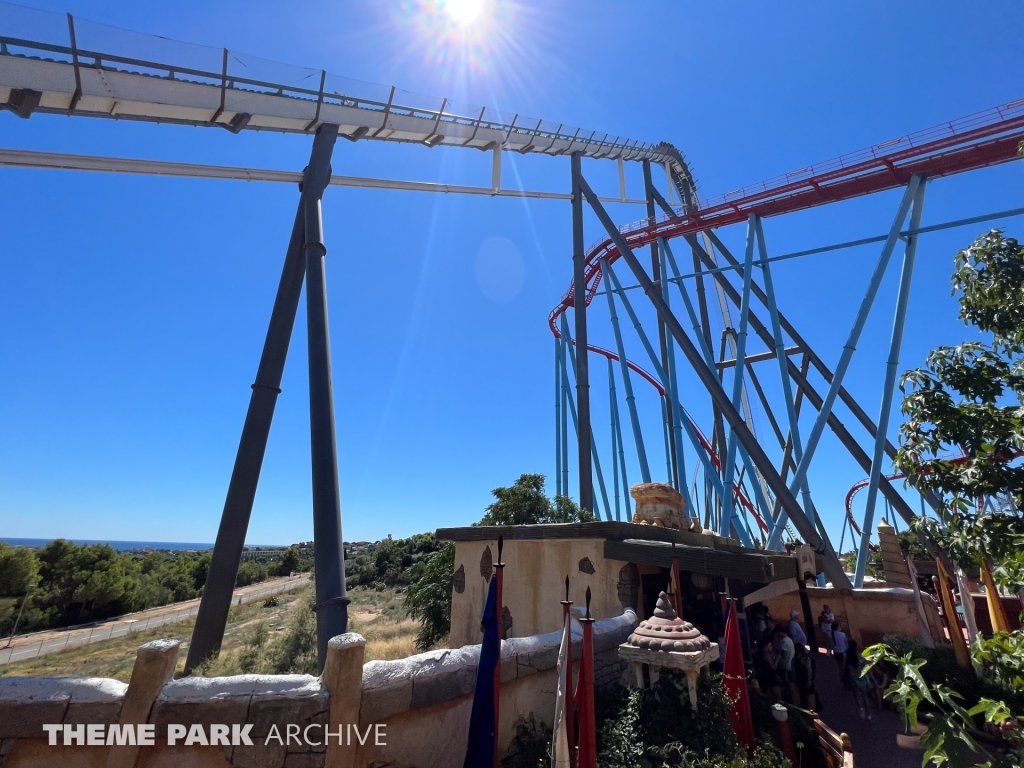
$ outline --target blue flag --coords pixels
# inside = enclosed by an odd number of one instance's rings
[[[492,768],[494,759],[496,729],[494,699],[494,675],[499,660],[500,646],[496,607],[497,597],[496,593],[497,579],[492,576],[489,586],[481,624],[483,635],[469,728],[467,751],[463,768]]]

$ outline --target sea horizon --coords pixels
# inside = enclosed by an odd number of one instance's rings
[[[204,551],[213,549],[214,543],[176,542],[135,541],[103,540],[90,540],[65,537],[41,538],[16,538],[0,537],[0,542],[6,543],[12,546],[41,547],[60,538],[78,545],[86,545],[107,544],[119,551],[131,551],[147,549],[156,550],[189,551]],[[245,544],[249,548],[279,548],[287,545],[271,544]]]

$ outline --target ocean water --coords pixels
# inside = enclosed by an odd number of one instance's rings
[[[116,550],[127,551],[148,549],[157,550],[190,550],[201,551],[213,549],[213,543],[165,542],[131,541],[97,540],[67,539],[78,545],[108,544]],[[55,539],[33,538],[10,538],[0,537],[0,541],[15,546],[42,547]],[[249,548],[268,547],[276,547],[281,545],[256,545],[248,544]]]

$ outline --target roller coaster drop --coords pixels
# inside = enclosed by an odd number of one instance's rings
[[[632,382],[636,374],[660,397],[667,479],[685,497],[687,515],[750,545],[779,549],[792,528],[821,555],[828,577],[837,587],[850,585],[811,498],[806,475],[827,426],[869,476],[855,584],[863,579],[877,495],[907,522],[915,514],[881,469],[896,451],[886,438],[917,242],[927,232],[1024,213],[1024,208],[923,228],[920,223],[926,181],[1013,160],[1024,133],[1024,99],[699,203],[686,159],[671,144],[649,144],[442,101],[439,108],[424,107],[423,97],[291,67],[278,78],[254,76],[259,60],[232,52],[181,46],[167,61],[154,61],[165,40],[118,31],[111,49],[109,27],[0,2],[0,107],[26,119],[37,112],[219,127],[230,131],[263,130],[314,134],[311,159],[303,174],[0,149],[1,165],[275,181],[301,181],[298,210],[239,446],[186,667],[191,670],[220,647],[303,282],[306,286],[318,637],[322,664],[327,639],[346,630],[347,618],[320,205],[327,184],[572,200],[573,281],[548,321],[555,338],[556,492],[569,494],[569,415],[576,435],[579,504],[610,519],[620,517],[619,490],[629,487],[615,371],[617,367],[642,481],[654,479]],[[883,246],[837,366],[831,370],[778,309],[770,265],[778,261],[876,241]],[[491,186],[467,187],[332,176],[330,162],[338,135],[353,141],[374,140],[466,147],[494,153]],[[901,186],[905,190],[887,235],[769,258],[762,219]],[[842,385],[886,269],[900,241],[906,244],[879,415],[873,420]],[[501,189],[502,151],[570,157],[571,187],[568,194]],[[605,357],[608,367],[614,512],[591,431],[589,352]],[[712,439],[708,439],[685,410],[678,351],[712,398]],[[582,158],[617,160],[621,177],[619,198],[599,198],[582,173]],[[589,344],[587,308],[599,293],[606,297],[615,351]],[[783,454],[777,468],[754,433],[747,387],[752,384]],[[780,374],[784,431],[756,375],[753,363],[775,359]],[[714,283],[726,331],[719,360],[713,354],[706,280]],[[633,224],[617,228],[602,204],[610,200],[644,204],[647,217]],[[657,339],[649,338],[627,291],[640,287],[657,316]],[[838,399],[851,411],[873,441],[869,454],[832,412]],[[624,309],[653,373],[628,358],[618,312]],[[747,233],[742,262],[718,238],[716,228],[746,222]],[[623,163],[643,163],[644,199],[626,200]],[[584,200],[601,223],[605,235],[588,250],[584,244]],[[704,491],[690,493],[685,465],[687,446],[696,454]],[[680,237],[690,251],[694,272],[683,275],[669,242]],[[817,413],[805,437],[798,425],[803,400]],[[665,168],[669,200],[652,182],[652,165]],[[613,267],[621,258],[638,285],[623,286]],[[768,351],[750,354],[747,337],[752,330]],[[828,386],[822,396],[808,380],[812,367]],[[685,322],[671,308],[672,285],[685,308]],[[767,325],[751,307],[755,298],[768,311]],[[650,274],[636,253],[650,248]],[[595,504],[593,482],[595,474],[603,502]],[[147,51],[143,59],[124,54],[129,49]],[[729,303],[740,313],[733,329]],[[696,305],[685,282],[695,285]]]

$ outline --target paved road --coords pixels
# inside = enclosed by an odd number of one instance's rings
[[[103,641],[162,626],[186,621],[198,613],[199,600],[195,599],[114,618],[105,621],[59,631],[47,631],[17,636],[9,647],[0,648],[0,665],[22,661],[80,646]],[[302,586],[309,583],[309,575],[304,573],[291,577],[284,577],[237,589],[233,593],[233,605],[241,605]]]
[[[872,710],[873,720],[860,720],[858,708],[851,692],[845,690],[840,683],[838,668],[832,657],[821,654],[818,658],[817,669],[817,690],[825,706],[820,716],[835,732],[848,734],[851,740],[857,768],[921,768],[923,751],[896,747],[895,737],[902,729],[900,717],[894,710]]]

